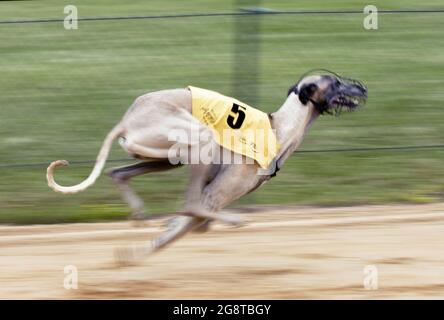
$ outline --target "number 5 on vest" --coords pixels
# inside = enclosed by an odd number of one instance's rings
[[[233,115],[229,115],[227,118],[227,124],[233,129],[240,129],[245,119],[245,112],[246,108],[235,103],[234,103],[232,109],[231,107],[231,112],[235,115],[237,115],[237,120]]]

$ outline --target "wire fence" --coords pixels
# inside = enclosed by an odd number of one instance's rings
[[[244,9],[239,12],[202,13],[189,13],[179,14],[157,15],[124,16],[85,17],[72,20],[79,21],[92,21],[135,20],[162,19],[190,18],[207,17],[241,16],[258,15],[322,15],[345,14],[363,14],[363,10],[315,10],[293,11],[279,11],[257,8],[253,8],[249,9]],[[437,14],[444,13],[444,8],[442,9],[414,9],[392,10],[378,10],[378,14]],[[0,24],[16,24],[39,23],[57,23],[64,22],[65,18],[46,18],[42,19],[31,19],[27,20],[23,19],[19,20],[0,20]]]
[[[404,151],[411,151],[431,149],[444,149],[444,144],[437,144],[435,145],[427,145],[405,146],[374,147],[348,148],[325,149],[301,150],[297,150],[293,155],[305,154],[324,153],[341,153],[364,152],[381,152]],[[50,162],[36,162],[32,163],[4,163],[0,164],[0,169],[38,168],[43,168],[49,165]],[[89,159],[91,160],[84,160],[70,161],[70,165],[79,165],[94,164],[96,160]],[[117,163],[130,161],[135,160],[132,158],[123,158],[119,159],[108,159],[107,162],[110,163]]]

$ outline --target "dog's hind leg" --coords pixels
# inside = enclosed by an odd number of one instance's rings
[[[134,177],[140,175],[147,173],[158,172],[164,171],[176,168],[180,166],[171,164],[168,160],[161,160],[163,161],[142,162],[122,167],[115,168],[108,171],[108,174],[113,180],[119,189],[124,200],[130,207],[132,211],[131,219],[140,220],[145,218],[145,209],[143,201],[131,188],[129,185],[129,180]]]

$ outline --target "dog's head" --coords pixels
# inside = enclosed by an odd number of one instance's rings
[[[289,89],[288,95],[294,92],[298,97],[300,101],[304,106],[310,104],[321,114],[340,114],[342,110],[352,111],[365,104],[367,97],[367,87],[359,81],[333,74],[303,76],[296,84]]]

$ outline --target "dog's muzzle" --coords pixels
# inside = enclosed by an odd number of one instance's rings
[[[324,104],[316,106],[321,113],[325,113],[339,115],[343,111],[352,111],[364,105],[367,99],[368,95],[368,89],[364,84],[357,80],[346,78],[340,78],[337,83],[333,86],[325,96]]]

